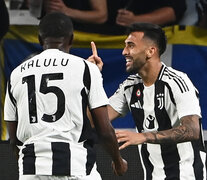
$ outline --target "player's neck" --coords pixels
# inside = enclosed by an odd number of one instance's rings
[[[69,52],[69,49],[65,48],[66,47],[61,45],[63,44],[45,44],[43,47],[44,50],[49,49],[59,49],[61,51],[65,52]]]
[[[64,52],[69,52],[69,48],[68,43],[63,39],[65,38],[46,38],[43,43],[43,47],[44,51],[46,49],[58,49]]]
[[[143,71],[140,73],[139,74],[142,78],[143,82],[145,86],[150,86],[155,83],[155,82],[157,79],[161,69],[162,65],[162,64],[159,60],[159,62],[149,64],[147,68]]]

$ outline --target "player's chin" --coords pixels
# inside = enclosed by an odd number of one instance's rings
[[[130,74],[133,74],[134,72],[132,68],[128,66],[126,68],[126,72]]]

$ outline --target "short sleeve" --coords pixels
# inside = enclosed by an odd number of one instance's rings
[[[97,66],[93,64],[88,62],[91,78],[91,85],[90,87],[88,101],[89,99],[89,105],[90,109],[92,109],[107,105],[109,102],[108,103],[108,98],[103,87],[103,79],[101,74]]]
[[[6,95],[4,105],[4,120],[9,121],[16,121],[16,106],[14,101],[15,101],[12,95],[10,86],[10,82],[8,82],[7,85]]]
[[[123,82],[123,83],[119,85],[119,87],[115,93],[109,98],[109,103],[113,108],[116,111],[121,115],[124,116],[129,112],[129,110],[125,94],[124,86],[125,82]]]
[[[175,102],[176,104],[179,118],[182,118],[183,116],[192,115],[197,115],[201,117],[201,111],[199,103],[198,92],[196,88],[194,86],[191,81],[185,73],[182,77],[183,81],[183,89],[180,85],[180,88],[178,85],[174,85],[173,91],[174,91]]]

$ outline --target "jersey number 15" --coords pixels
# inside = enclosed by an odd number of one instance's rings
[[[43,74],[41,78],[41,80],[39,92],[44,93],[42,94],[52,93],[56,95],[57,97],[57,109],[55,113],[53,114],[43,114],[42,118],[40,119],[46,122],[54,122],[60,119],[63,115],[65,111],[65,96],[63,92],[59,87],[53,86],[48,86],[48,81],[53,80],[59,80],[63,79],[63,73],[53,73],[49,74]],[[22,84],[27,83],[28,91],[28,97],[29,113],[30,123],[36,123],[38,122],[37,113],[36,93],[35,82],[35,75],[31,75],[29,76],[23,77],[22,82]]]

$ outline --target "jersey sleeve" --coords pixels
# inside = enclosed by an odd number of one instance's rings
[[[129,110],[125,94],[125,87],[124,89],[125,82],[123,82],[123,83],[119,85],[119,87],[116,91],[109,99],[109,103],[115,111],[117,111],[121,116],[125,116],[129,111]]]
[[[13,97],[11,92],[11,88],[10,81],[7,83],[6,98],[5,96],[4,109],[4,120],[9,121],[17,121],[16,114],[17,114],[16,110],[17,110],[16,108],[15,101]]]
[[[201,111],[199,102],[198,93],[197,89],[196,89],[191,81],[185,73],[182,77],[183,79],[183,84],[185,88],[182,88],[182,89],[176,84],[173,89],[174,93],[175,101],[177,108],[179,118],[181,118],[188,115],[197,115],[201,117]]]
[[[103,79],[101,74],[97,66],[91,63],[89,64],[91,79],[91,86],[89,92],[89,97],[88,97],[90,109],[98,108],[99,107],[109,104],[108,99],[108,98],[103,87]]]

